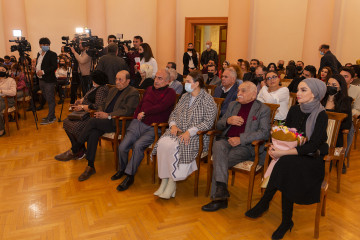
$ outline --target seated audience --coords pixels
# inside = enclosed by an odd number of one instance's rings
[[[189,74],[185,81],[185,89],[187,92],[182,97],[171,114],[169,120],[169,128],[161,137],[153,150],[153,154],[157,154],[158,168],[159,179],[162,179],[160,187],[154,194],[161,198],[168,199],[175,197],[176,187],[176,182],[186,179],[192,172],[198,169],[195,159],[197,155],[199,147],[199,137],[197,134],[198,131],[206,131],[212,128],[217,112],[216,104],[213,99],[204,88],[204,81],[201,72],[194,71]],[[207,150],[209,142],[209,137],[205,135],[204,139],[205,151]]]
[[[166,67],[167,70],[174,69],[176,71],[176,63],[172,62],[168,62],[168,63]],[[179,74],[181,73],[176,72],[176,79],[178,82],[183,82],[183,75]]]
[[[245,74],[250,72],[250,66],[249,62],[245,60],[246,61],[242,61],[240,67],[242,73],[243,75],[239,78],[243,80],[243,77]]]
[[[60,161],[66,161],[78,158],[83,150],[85,142],[87,142],[86,158],[88,161],[88,165],[83,173],[79,176],[78,181],[86,181],[90,176],[96,173],[94,163],[98,140],[99,137],[106,133],[114,132],[116,129],[115,120],[111,118],[114,116],[131,116],[139,102],[139,94],[137,90],[129,85],[130,81],[130,75],[128,71],[123,70],[118,73],[116,77],[116,86],[110,90],[105,102],[102,106],[98,106],[97,112],[95,112],[94,117],[89,120],[79,135],[76,141],[72,143],[72,148],[64,153],[57,155],[56,159]]]
[[[278,61],[277,70],[279,74],[285,74],[284,61],[285,60],[280,60]]]
[[[226,60],[222,63],[222,69],[220,70],[218,75],[221,80],[222,74],[226,68],[228,68],[230,66],[230,62]]]
[[[7,77],[6,69],[2,64],[0,67],[0,137],[4,135],[5,135],[5,128],[4,130],[5,124],[4,119],[3,112],[5,109],[5,102],[2,96],[15,96],[16,94],[16,83],[14,79],[9,77]],[[13,98],[9,98],[8,101],[8,107],[13,107],[15,103],[15,101]]]
[[[255,77],[255,72],[256,68],[260,66],[260,61],[257,59],[252,59],[250,62],[250,72],[245,73],[243,76],[243,81],[253,81],[253,80]]]
[[[298,77],[302,76],[304,67],[304,62],[302,61],[297,61],[296,66],[296,77]]]
[[[320,72],[320,73],[317,78],[321,80],[326,83],[327,83],[327,82],[332,75],[332,72],[330,67],[323,67]]]
[[[87,112],[91,110],[97,110],[104,105],[109,92],[109,88],[107,87],[108,79],[105,73],[98,70],[96,70],[91,73],[91,78],[93,82],[93,86],[85,95],[82,99],[76,101],[74,105],[71,106],[72,110],[76,112]],[[81,133],[90,119],[89,116],[82,119],[76,120],[66,118],[63,122],[63,127],[71,143],[72,147],[77,143]],[[74,158],[70,158],[71,154],[71,149],[66,152],[66,159],[63,153],[56,156],[55,155],[55,159],[62,161],[72,160]],[[77,156],[73,156],[79,159],[84,157],[86,151],[85,146],[82,146]],[[112,90],[115,91],[116,87]]]
[[[16,63],[11,66],[11,78],[15,79],[17,87],[17,99],[19,99],[23,97],[24,95],[24,89],[27,93],[28,90],[26,86],[26,77],[24,71],[23,73],[23,68],[20,64]]]
[[[221,82],[221,86],[217,86],[215,89],[214,93],[214,97],[219,98],[224,98],[224,100],[221,107],[221,111],[220,116],[224,115],[230,102],[235,101],[237,97],[237,92],[239,84],[236,80],[237,74],[234,69],[231,67],[225,70],[222,77]]]
[[[168,70],[170,75],[170,80],[169,87],[174,89],[177,95],[178,94],[182,94],[183,90],[183,86],[181,82],[180,82],[176,79],[177,75],[178,74],[174,68],[171,68]]]
[[[360,65],[353,65],[352,67],[355,73],[354,79],[352,83],[351,84],[358,86],[360,85]]]
[[[281,150],[277,149],[273,146],[269,147],[269,155],[273,158],[280,158],[274,167],[265,192],[257,205],[245,213],[246,216],[254,219],[259,217],[268,210],[270,202],[277,191],[281,191],[282,195],[282,221],[280,225],[272,235],[272,239],[282,239],[286,232],[292,229],[294,224],[292,220],[293,208],[293,203],[302,204],[311,204],[320,202],[320,195],[321,185],[324,178],[324,164],[323,157],[328,153],[327,136],[327,130],[328,118],[324,108],[320,102],[326,94],[326,84],[318,79],[310,78],[302,81],[298,86],[299,90],[297,93],[299,104],[291,107],[288,114],[285,125],[292,128],[296,128],[300,132],[305,132],[308,141],[302,145],[288,150]],[[313,153],[319,152],[319,155]]]
[[[267,70],[270,71],[275,71],[276,73],[277,69],[276,64],[274,63],[269,63],[268,67],[267,65]]]
[[[262,87],[256,99],[264,103],[279,104],[280,104],[280,106],[277,111],[275,116],[275,120],[283,120],[286,118],[288,111],[289,96],[289,92],[288,88],[284,87],[281,87],[280,79],[275,71],[269,71],[265,76],[265,80],[264,82],[266,85]]]
[[[214,142],[213,149],[213,174],[211,190],[211,197],[212,201],[208,204],[202,207],[202,211],[216,211],[222,208],[227,208],[228,202],[230,195],[227,188],[228,180],[228,169],[243,161],[254,160],[254,148],[251,143],[255,140],[267,140],[270,135],[270,108],[256,99],[257,91],[256,85],[248,81],[243,83],[239,86],[237,100],[230,103],[226,112],[216,124],[217,129],[223,131],[220,137]],[[261,164],[263,164],[266,154],[264,146],[260,146]]]
[[[350,84],[352,83],[354,79],[355,73],[353,69],[348,67],[343,67],[340,73],[344,78],[347,84],[348,92],[348,96],[350,96],[354,101],[354,102],[352,106],[352,115],[355,116],[353,115],[359,116],[360,114],[360,87]],[[351,135],[351,134],[352,133],[348,134]]]
[[[136,75],[135,74],[135,79],[133,84],[133,88],[134,87],[138,89],[147,89],[148,87],[153,85],[154,81],[152,77],[153,73],[153,68],[151,65],[147,64],[142,64],[140,67],[140,69]]]
[[[125,136],[119,147],[119,166],[120,170],[110,178],[114,180],[120,179],[124,174],[127,177],[117,187],[117,191],[125,191],[134,183],[134,176],[144,156],[144,150],[153,143],[155,138],[153,123],[160,123],[167,122],[170,114],[174,107],[176,99],[176,94],[174,90],[168,87],[170,80],[170,73],[164,69],[157,71],[153,87],[148,87],[141,101],[137,107],[133,115],[133,119],[128,128]],[[132,149],[131,159],[128,161],[129,149]]]
[[[244,60],[245,59],[238,59],[236,64],[240,67],[242,63]]]
[[[296,76],[296,71],[297,73],[295,61],[291,60],[288,62],[288,66],[287,64],[285,72],[285,77],[283,78],[288,79],[294,79]]]
[[[342,131],[346,129],[350,130],[352,126],[352,109],[351,111],[352,98],[348,96],[347,90],[348,91],[346,82],[343,76],[339,74],[335,74],[326,82],[327,86],[327,90],[326,94],[324,98],[321,102],[327,111],[329,111],[348,114],[347,116],[341,123],[341,124],[337,140],[336,147],[343,147],[343,135]],[[345,174],[346,170],[345,161],[341,171]],[[350,145],[352,140],[346,143]]]
[[[237,77],[236,75],[236,81],[239,85],[243,82],[242,77],[243,75],[240,67],[236,64],[230,64],[229,68],[233,69],[236,73]]]
[[[257,86],[257,91],[259,92],[262,86],[265,86],[265,76],[267,72],[267,68],[266,67],[258,66],[255,71],[255,74],[253,80],[252,78],[252,82]]]
[[[152,77],[154,80],[155,76],[155,75],[158,69],[157,63],[153,55],[150,45],[146,43],[141,43],[139,48],[140,60],[140,66],[144,64],[146,64],[151,65],[153,70],[151,78]],[[137,66],[134,66],[135,72],[135,73],[138,71]]]
[[[55,75],[57,79],[57,83],[56,85],[59,95],[60,100],[59,100],[58,104],[62,104],[64,101],[65,94],[64,91],[63,86],[67,84],[68,70],[69,72],[69,79],[72,75],[72,73],[71,68],[67,67],[66,62],[64,58],[60,58],[59,61],[59,66],[55,72]]]
[[[288,87],[289,91],[293,93],[296,93],[298,90],[298,86],[301,81],[307,78],[315,78],[316,74],[316,69],[315,67],[311,65],[308,65],[304,68],[302,76],[298,77],[295,77],[291,82]]]
[[[207,74],[203,74],[204,81],[206,85],[215,85],[220,86],[221,82],[221,80],[217,75],[217,73],[216,66],[212,64],[207,66]]]

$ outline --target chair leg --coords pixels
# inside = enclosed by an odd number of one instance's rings
[[[4,114],[4,119],[6,131],[6,135],[9,136],[10,136],[9,125],[9,121],[8,114]]]
[[[317,203],[317,207],[316,212],[315,219],[314,236],[315,239],[318,239],[319,237],[319,230],[320,216],[322,205],[322,201],[321,199],[320,203]]]
[[[232,172],[231,186],[235,185],[234,184],[235,178],[235,171],[233,170],[231,170]]]
[[[25,101],[22,105],[23,110],[24,120],[27,120],[26,113],[26,106]]]
[[[17,130],[19,130],[19,124],[18,113],[16,110],[14,113],[15,117],[13,118],[15,118]]]
[[[207,177],[207,183],[205,195],[207,197],[209,196],[210,188],[212,180],[213,168],[212,162],[210,161],[209,163],[208,161]]]
[[[253,193],[254,181],[255,177],[255,173],[250,173],[249,180],[248,195],[247,206],[247,210],[250,210],[251,208],[252,197]]]
[[[101,139],[99,137],[98,145],[101,147]]]
[[[200,170],[200,166],[199,164],[198,170],[195,171],[195,175],[194,188],[194,196],[197,197],[198,195],[198,190],[199,176]]]
[[[326,205],[327,195],[325,194],[323,198],[323,200],[321,212],[321,216],[325,216],[326,212]]]
[[[340,193],[340,184],[342,172],[343,162],[344,164],[344,159],[343,159],[339,161],[338,160],[337,173],[337,193]]]

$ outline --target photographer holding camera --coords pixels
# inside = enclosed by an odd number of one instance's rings
[[[107,76],[110,84],[115,85],[116,74],[120,71],[123,70],[127,70],[128,72],[128,67],[125,61],[125,60],[118,56],[118,45],[115,43],[110,43],[107,47],[107,51],[108,53],[100,58],[96,69],[102,71],[103,73],[104,71]]]
[[[140,57],[139,48],[141,43],[142,45],[143,41],[143,38],[140,36],[134,36],[133,41],[133,46],[134,50],[128,49],[128,48],[125,44],[124,46],[124,50],[126,54],[127,58],[127,63],[129,67],[131,78],[132,79],[134,79],[135,75],[135,72],[134,67],[136,63],[135,64],[135,59],[136,57]]]
[[[39,43],[41,50],[37,55],[36,66],[36,75],[39,80],[39,85],[43,95],[48,103],[49,110],[48,114],[46,118],[42,119],[41,125],[45,125],[50,124],[56,121],[55,112],[55,86],[57,81],[56,79],[55,72],[57,68],[57,54],[50,50],[50,43],[51,43],[49,39],[45,37],[40,39]]]
[[[81,75],[81,83],[83,97],[88,92],[91,87],[91,81],[90,76],[91,64],[92,58],[87,54],[87,49],[88,51],[89,47],[84,47],[82,43],[82,41],[80,41],[79,46],[81,52],[79,55],[73,47],[70,47],[71,50],[73,54],[78,62]]]

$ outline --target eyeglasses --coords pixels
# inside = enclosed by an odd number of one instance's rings
[[[275,75],[271,77],[267,77],[266,79],[270,81],[270,80],[278,78],[279,77]]]

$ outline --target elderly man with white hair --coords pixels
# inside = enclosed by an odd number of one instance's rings
[[[172,68],[168,69],[170,76],[170,82],[169,87],[175,90],[176,94],[181,94],[183,91],[183,87],[182,83],[179,82],[176,78],[177,78],[177,74],[178,74],[176,70]]]
[[[257,93],[257,88],[254,83],[248,81],[241,84],[238,89],[237,100],[230,103],[226,112],[217,123],[217,129],[223,131],[222,133],[214,143],[213,148],[213,174],[211,192],[211,197],[212,201],[208,204],[202,207],[202,211],[216,211],[222,208],[227,208],[228,200],[230,195],[227,189],[228,177],[228,169],[243,161],[254,160],[255,156],[254,148],[251,143],[255,140],[268,140],[270,133],[270,108],[256,99]],[[259,149],[260,155],[260,161],[264,161],[266,152],[263,145]]]

